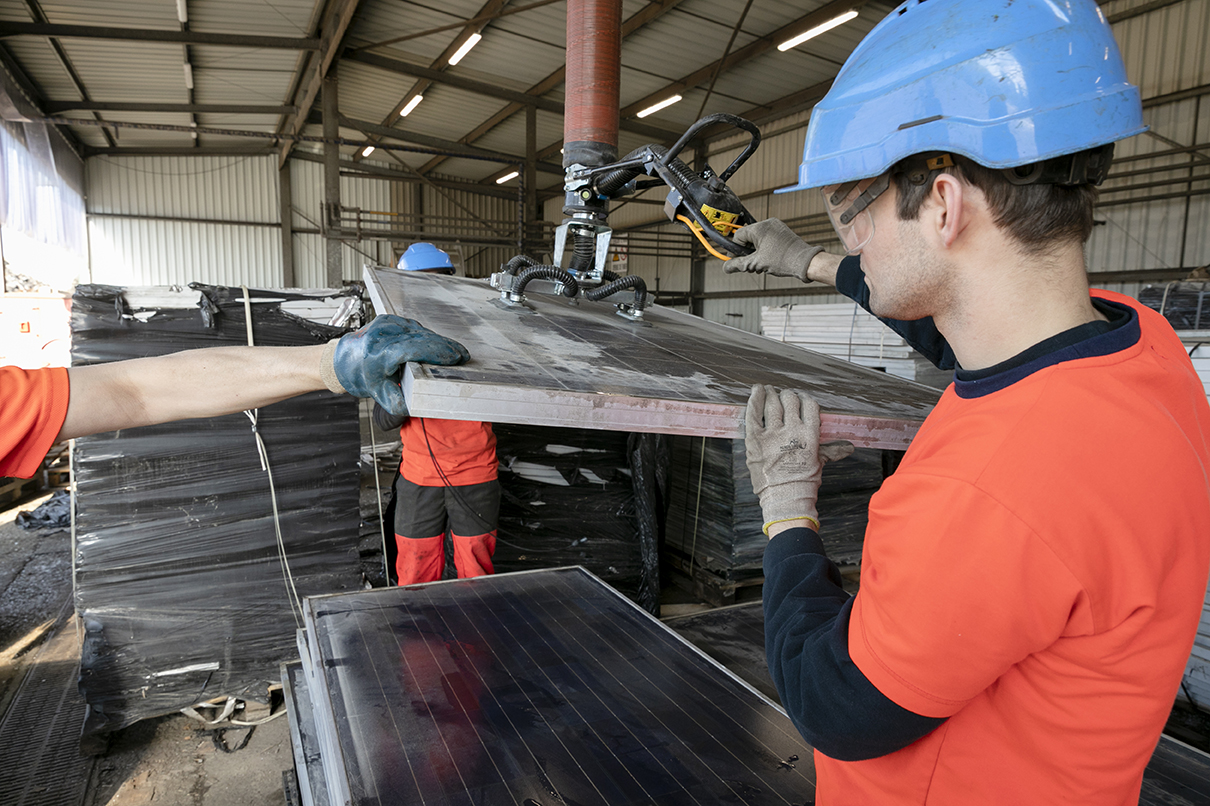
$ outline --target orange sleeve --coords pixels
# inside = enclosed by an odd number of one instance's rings
[[[31,370],[25,370],[12,367],[0,367],[0,475],[24,478],[32,477],[60,431],[65,420],[69,396],[68,370],[60,367]]]

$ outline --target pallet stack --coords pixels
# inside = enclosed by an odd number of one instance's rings
[[[264,698],[277,682],[280,663],[296,655],[292,601],[297,596],[360,588],[358,540],[358,402],[323,390],[261,408],[256,420],[274,476],[271,490],[249,418],[242,413],[109,432],[75,439],[71,466],[76,490],[73,528],[74,596],[82,631],[79,689],[89,709],[82,736],[91,747],[101,734],[219,697]],[[124,289],[110,286],[78,285],[72,307],[73,366],[169,353],[188,348],[246,344],[248,331],[241,289],[207,287],[204,307],[197,294],[171,289]],[[308,321],[281,309],[282,293],[251,290],[252,327],[258,345],[319,345],[344,331]],[[288,559],[289,579],[281,555]]]
[[[763,583],[762,559],[767,540],[762,531],[762,516],[746,465],[744,441],[693,437],[672,437],[667,518],[662,561],[675,573],[673,580],[683,583],[704,600],[719,606],[734,603],[738,590]],[[855,572],[859,568],[869,500],[884,479],[882,451],[861,449],[845,460],[826,465],[818,503],[822,536],[830,558]]]
[[[893,375],[937,388],[945,388],[952,379],[952,371],[937,369],[901,337],[855,303],[840,303],[792,305],[778,307],[761,307],[761,333],[766,337],[886,372]]]
[[[1195,369],[1210,396],[1210,282],[1172,282],[1143,288],[1139,294],[1139,301],[1162,314],[1173,327],[1186,346]],[[1208,591],[1194,644],[1178,696],[1203,709],[1210,705],[1210,591]]]

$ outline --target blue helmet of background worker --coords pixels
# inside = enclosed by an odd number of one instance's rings
[[[914,168],[925,175],[946,165],[944,155],[960,155],[988,168],[1003,169],[1013,183],[1100,184],[1112,157],[1112,143],[1145,131],[1139,89],[1128,82],[1122,59],[1109,25],[1094,0],[1020,0],[1014,3],[972,3],[967,0],[908,0],[876,25],[851,54],[824,99],[812,111],[797,185],[782,191],[824,187],[825,205],[847,249],[854,252],[854,220],[886,186],[881,177],[904,159],[918,154],[943,160]]]
[[[408,271],[436,272],[446,274],[454,274],[455,270],[449,255],[431,243],[419,242],[412,245],[401,255],[397,264],[398,269]]]

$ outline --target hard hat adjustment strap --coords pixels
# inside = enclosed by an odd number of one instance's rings
[[[1114,144],[1110,143],[1098,147],[1030,164],[1002,170],[1002,174],[1013,185],[1046,184],[1069,186],[1088,184],[1099,186],[1107,176],[1114,152]]]
[[[918,154],[904,159],[895,165],[891,172],[904,175],[913,186],[924,186],[933,178],[934,174],[948,168],[954,167],[955,163],[951,154],[943,152],[928,154]]]

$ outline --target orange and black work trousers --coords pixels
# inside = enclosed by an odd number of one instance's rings
[[[399,585],[437,581],[442,578],[445,565],[445,536],[448,532],[452,543],[454,564],[459,578],[469,578],[493,573],[492,557],[495,547],[500,498],[500,486],[497,480],[464,486],[432,487],[417,485],[400,476],[396,483],[395,529],[398,552],[396,571]]]

